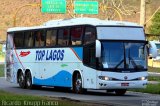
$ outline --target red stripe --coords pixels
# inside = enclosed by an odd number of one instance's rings
[[[16,56],[18,59],[18,60],[22,66],[23,69],[25,69],[20,59],[16,50],[15,43],[14,45],[14,49]]]

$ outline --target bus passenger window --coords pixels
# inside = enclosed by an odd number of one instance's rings
[[[56,44],[56,42],[57,30],[47,30],[46,39],[46,46],[55,46]]]
[[[35,47],[43,47],[45,43],[44,38],[45,38],[43,33],[41,32],[43,31],[39,31],[35,32]]]
[[[92,67],[96,67],[96,63],[95,50],[95,43],[91,43],[90,45],[86,46],[84,46],[84,48],[83,55],[84,55],[83,59],[83,63]]]
[[[23,46],[24,42],[23,44],[24,40],[24,33],[22,32],[17,32],[15,33],[14,34],[14,43],[15,47],[23,47]]]
[[[71,28],[71,41],[72,45],[81,45],[82,43],[82,37],[83,31],[83,27],[73,27],[75,28]]]
[[[24,40],[25,44],[25,47],[33,47],[34,43],[34,37],[33,32],[25,32],[25,42]]]
[[[93,43],[94,42],[96,38],[95,29],[94,27],[86,27],[85,30],[84,43],[85,44]]]
[[[60,29],[58,32],[58,45],[63,46],[67,46],[69,43],[69,31],[71,30],[67,29]]]

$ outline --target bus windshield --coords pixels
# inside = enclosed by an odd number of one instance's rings
[[[102,60],[103,68],[116,69],[146,69],[146,57],[147,53],[146,52],[145,53],[146,49],[145,43],[138,43],[126,42],[118,41],[112,42],[102,41]]]

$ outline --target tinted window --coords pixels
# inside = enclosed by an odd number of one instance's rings
[[[45,36],[43,32],[44,31],[37,31],[34,33],[35,37],[35,47],[43,47],[45,44]]]
[[[72,45],[81,45],[82,43],[83,27],[74,27],[72,28],[71,29],[71,41]]]
[[[56,45],[56,42],[57,30],[49,29],[51,30],[47,30],[46,35],[46,46],[52,46]]]
[[[92,44],[85,46],[84,45],[83,57],[84,55],[83,59],[83,63],[92,67],[96,67],[96,63],[95,50],[95,43],[92,43]]]
[[[69,34],[70,30],[68,29],[60,29],[58,32],[58,45],[65,46],[67,46],[69,43]]]
[[[95,28],[93,27],[86,27],[85,30],[84,40],[84,44],[88,44],[94,42],[96,38]]]
[[[34,45],[34,33],[32,32],[28,32],[30,31],[24,33],[25,35],[25,42],[24,40],[25,44],[24,46],[27,47],[33,47]]]
[[[23,47],[23,43],[24,45],[23,41],[24,43],[23,39],[24,41],[24,36],[23,32],[17,32],[15,33],[14,34],[14,41],[15,47]]]

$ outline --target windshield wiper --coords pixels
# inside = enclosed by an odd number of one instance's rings
[[[116,70],[124,61],[124,59],[120,61],[115,67]]]
[[[116,70],[124,61],[124,66],[126,69],[126,54],[125,45],[123,41],[124,54],[124,59],[122,59],[115,67]]]
[[[133,58],[129,57],[131,60],[132,66],[133,64],[134,69],[139,70],[137,69],[142,69],[145,68],[141,65],[137,65]]]

